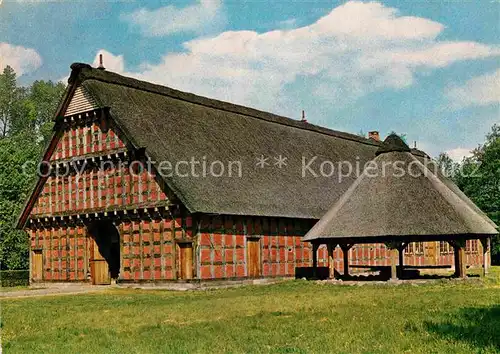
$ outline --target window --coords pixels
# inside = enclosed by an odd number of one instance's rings
[[[477,253],[478,251],[478,240],[470,240],[471,244],[471,246],[472,252]]]
[[[448,242],[446,241],[440,241],[440,254],[448,254],[453,252],[452,248]]]
[[[469,253],[477,253],[478,251],[478,247],[477,240],[467,240],[466,243],[465,251]]]
[[[422,242],[415,242],[411,243],[408,243],[408,244],[405,249],[405,254],[411,255],[409,254],[423,254],[424,252],[424,243]]]

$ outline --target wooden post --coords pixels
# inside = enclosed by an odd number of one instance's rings
[[[392,248],[391,250],[390,248],[391,256],[391,280],[397,280],[398,278],[397,271],[398,253],[398,249],[396,248]]]
[[[349,276],[349,252],[350,248],[354,245],[345,244],[340,246],[343,252],[343,258],[344,268],[343,273],[344,277]]]
[[[399,278],[403,278],[404,264],[404,250],[407,244],[403,243],[402,244],[398,246],[397,251],[398,249],[399,261],[399,271],[398,276]]]
[[[329,279],[334,279],[335,277],[334,257],[334,252],[335,248],[333,244],[332,243],[328,243],[327,245],[329,264]]]
[[[454,252],[454,260],[455,276],[458,276],[459,268],[459,263],[458,258],[459,260],[458,253],[458,249],[459,247],[454,242],[450,244],[453,246]]]
[[[393,241],[385,243],[386,248],[390,251],[391,271],[391,280],[398,280],[398,264],[402,274],[403,265],[404,263],[402,258],[403,256],[403,251],[406,243],[400,242]]]
[[[457,240],[453,242],[454,251],[455,267],[455,275],[456,277],[465,278],[466,276],[466,270],[465,247],[465,240]]]
[[[483,270],[482,275],[484,276],[488,274],[489,273],[489,269],[491,262],[491,249],[490,251],[491,243],[491,239],[492,238],[488,237],[487,238],[481,239],[481,241],[483,249]]]
[[[465,247],[460,247],[459,252],[459,261],[460,271],[459,276],[462,278],[466,278],[466,262]]]
[[[312,244],[313,260],[313,277],[316,278],[317,276],[317,253],[319,246],[319,244],[315,243]]]

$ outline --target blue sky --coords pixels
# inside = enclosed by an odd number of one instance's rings
[[[11,64],[20,75],[20,83],[27,84],[38,79],[61,80],[69,75],[69,65],[76,61],[94,63],[97,53],[103,53],[106,69],[172,87],[297,118],[303,108],[310,122],[353,133],[379,130],[383,136],[392,131],[406,134],[409,142],[417,141],[418,146],[434,156],[444,150],[458,160],[481,142],[493,124],[500,122],[500,3],[492,1],[391,1],[369,2],[323,1],[224,1],[220,0],[135,2],[131,1],[54,1],[0,0],[0,68]]]

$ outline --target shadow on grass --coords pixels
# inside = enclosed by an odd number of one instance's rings
[[[448,320],[440,322],[436,321],[428,321],[424,322],[424,328],[429,332],[442,337],[447,340],[462,341],[467,343],[480,349],[492,348],[500,351],[500,304],[495,306],[483,308],[463,308],[456,312],[451,314],[452,318]]]
[[[344,275],[334,268],[334,278],[338,280],[349,281],[360,281],[367,282],[374,281],[378,282],[383,281],[387,281],[391,279],[391,266],[373,266],[355,265],[350,268],[351,274]],[[454,273],[434,273],[426,274],[420,271],[431,270],[449,270],[452,268],[448,266],[405,266],[402,271],[398,266],[397,273],[398,280],[425,280],[448,279],[458,278]],[[321,280],[325,280],[329,279],[329,267],[316,267],[316,274],[313,267],[295,267],[295,279]],[[475,278],[479,279],[480,275],[469,272],[466,278]],[[358,272],[352,270],[356,268]]]

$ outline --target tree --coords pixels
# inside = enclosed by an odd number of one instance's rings
[[[65,85],[60,82],[55,84],[51,81],[35,81],[30,88],[30,94],[28,99],[31,104],[30,116],[34,123],[34,127],[38,134],[43,140],[45,143],[52,135],[53,120],[54,114],[65,89]]]
[[[17,135],[0,139],[0,233],[0,260],[2,268],[11,269],[25,269],[28,265],[28,240],[26,232],[14,229],[16,220],[30,191],[30,187],[36,177],[32,164],[30,169],[23,169],[22,167],[25,161],[36,161],[40,153],[40,149],[38,145],[34,143],[26,143],[27,139],[21,135]]]
[[[28,259],[29,241],[25,231],[15,230],[15,222],[31,189],[32,185],[37,177],[32,164],[30,169],[23,169],[23,165],[28,161],[38,162],[38,161],[46,142],[52,135],[52,119],[64,90],[64,85],[60,83],[55,84],[50,81],[36,81],[29,87],[18,87],[16,81],[16,74],[10,67],[6,67],[0,77],[0,262],[2,269],[22,269],[28,267]]]
[[[51,137],[53,124],[52,120],[60,99],[66,87],[61,83],[54,83],[51,81],[35,81],[29,89],[22,88],[18,90],[23,93],[18,95],[19,102],[16,107],[15,113],[12,117],[11,128],[13,135],[29,131],[35,136],[43,141],[42,145]]]
[[[460,167],[459,173],[456,174],[454,179],[460,189],[472,200],[498,225],[500,225],[500,125],[496,124],[492,127],[491,131],[486,137],[486,142],[473,151],[471,157],[464,159]],[[500,239],[498,236],[494,238],[492,246],[492,257],[494,262],[500,263]]]
[[[436,160],[436,162],[441,172],[447,177],[453,179],[457,171],[459,164],[455,163],[447,153],[440,153]]]
[[[18,102],[17,98],[18,92],[16,85],[16,75],[14,71],[10,66],[6,66],[4,69],[2,74],[0,74],[0,138],[6,137],[8,133],[12,123],[12,116],[14,109],[15,111],[14,107]]]

